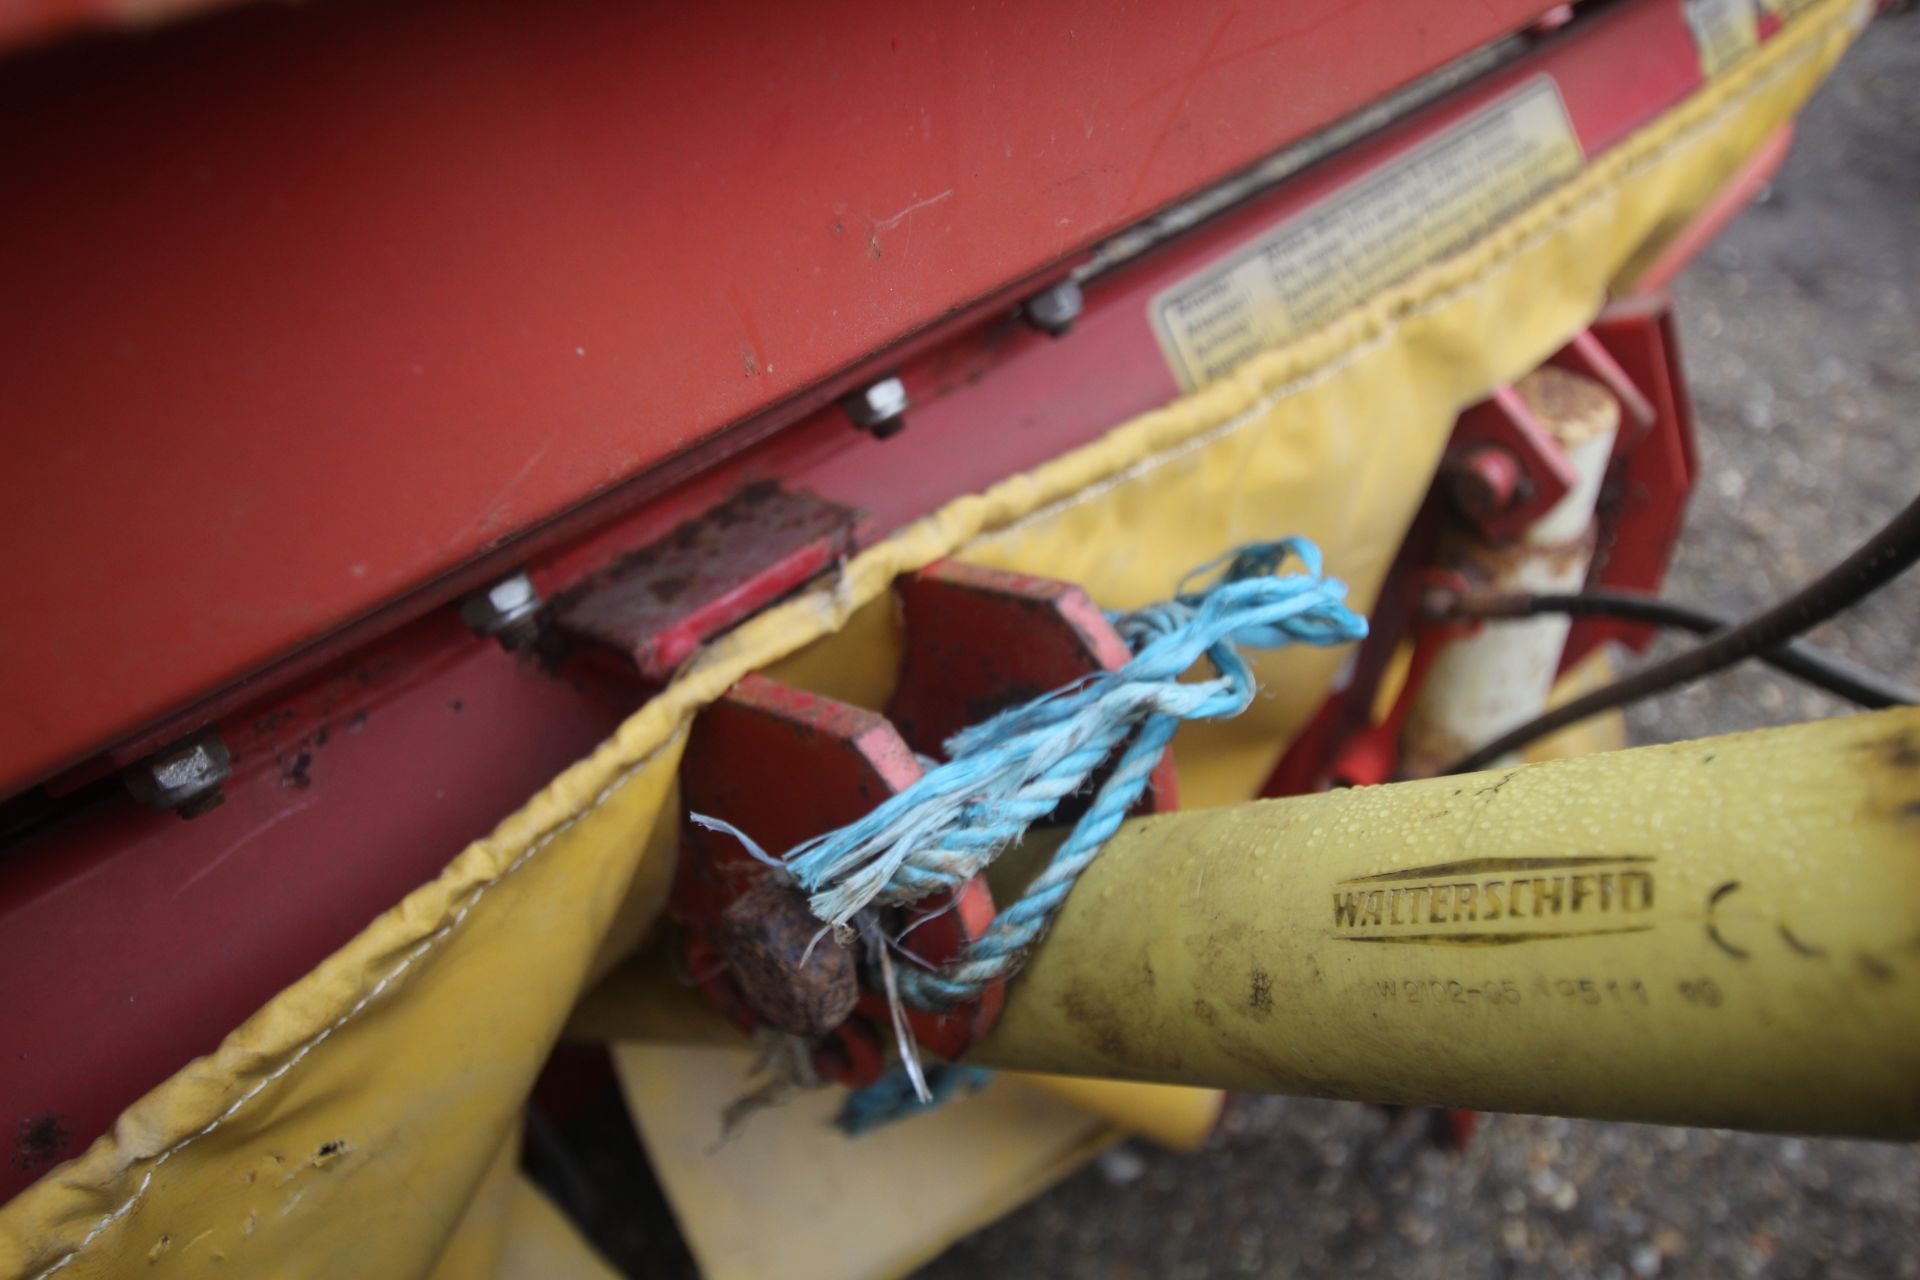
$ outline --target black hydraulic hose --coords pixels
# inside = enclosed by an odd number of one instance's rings
[[[1710,635],[1730,629],[1734,620],[1707,610],[1635,592],[1596,590],[1574,594],[1522,593],[1461,597],[1449,603],[1444,617],[1466,619],[1514,619],[1550,614],[1603,618]],[[1920,704],[1920,690],[1800,639],[1795,640],[1755,654],[1755,659],[1827,692],[1869,709]]]
[[[1599,713],[1617,708],[1700,678],[1777,647],[1854,604],[1909,568],[1920,556],[1920,497],[1915,498],[1869,539],[1832,569],[1764,612],[1719,633],[1684,653],[1651,665],[1549,711],[1513,729],[1456,761],[1445,773],[1461,773],[1479,769],[1538,738]]]

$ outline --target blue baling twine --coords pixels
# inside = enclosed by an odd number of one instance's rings
[[[1047,866],[960,958],[936,972],[902,967],[898,974],[901,999],[918,1008],[938,1010],[978,998],[989,985],[1012,976],[1044,935],[1078,878],[1137,803],[1180,721],[1234,717],[1250,705],[1258,689],[1240,647],[1275,648],[1296,642],[1331,647],[1365,637],[1366,620],[1345,605],[1346,585],[1323,576],[1319,550],[1304,538],[1248,545],[1193,572],[1187,582],[1226,563],[1213,583],[1156,605],[1108,615],[1135,656],[1122,667],[1088,676],[954,735],[946,744],[949,759],[854,823],[793,848],[782,861],[823,921],[843,927],[869,907],[911,903],[937,892],[956,892],[1065,798],[1085,786],[1098,768],[1118,751],[1118,763]],[[1204,655],[1217,674],[1190,682],[1180,679]],[[1281,576],[1276,571],[1291,556],[1305,571]]]
[[[923,1069],[929,1093],[924,1099],[918,1095],[908,1073],[897,1068],[872,1084],[849,1092],[836,1118],[836,1126],[850,1136],[858,1136],[900,1119],[939,1107],[959,1094],[976,1092],[990,1081],[992,1074],[987,1068],[955,1063],[928,1063]]]

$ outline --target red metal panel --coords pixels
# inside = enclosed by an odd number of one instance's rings
[[[0,1003],[6,1030],[0,1061],[0,1134],[38,1133],[50,1140],[0,1159],[0,1201],[92,1141],[122,1108],[196,1055],[205,1053],[276,992],[300,977],[612,730],[628,708],[547,678],[442,615],[256,717],[220,726],[236,757],[226,804],[192,823],[112,798],[6,852],[0,863]]]
[[[144,27],[229,3],[235,0],[8,0],[0,6],[0,52],[47,38],[70,29],[98,26]]]
[[[1114,5],[1101,0],[847,0],[807,5],[339,1],[239,9],[138,40],[57,46],[0,66],[0,103],[21,126],[0,137],[8,197],[0,217],[0,403],[8,416],[8,465],[0,478],[0,540],[10,548],[9,623],[0,640],[0,794],[88,752],[407,593],[757,410],[820,384],[858,360],[1525,21],[1540,0],[1495,0],[1436,19],[1423,3]]]

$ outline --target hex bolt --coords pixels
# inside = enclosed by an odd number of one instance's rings
[[[890,375],[867,385],[847,395],[841,402],[842,408],[853,424],[878,439],[886,439],[898,433],[905,425],[904,414],[911,404],[904,385],[898,376]]]
[[[1449,462],[1447,469],[1450,492],[1457,505],[1469,516],[1479,518],[1496,515],[1509,509],[1524,496],[1526,481],[1524,466],[1511,450],[1497,444],[1480,444],[1469,448]]]
[[[461,619],[478,635],[498,638],[504,649],[515,651],[529,646],[538,636],[537,615],[543,603],[536,588],[525,571],[519,571],[463,599],[459,607]]]
[[[1067,334],[1084,313],[1085,301],[1082,289],[1078,282],[1070,278],[1058,282],[1026,299],[1022,305],[1022,313],[1027,323],[1035,329],[1057,339]]]
[[[186,820],[198,817],[221,805],[225,798],[221,783],[232,774],[230,749],[217,734],[207,732],[166,747],[122,771],[122,781],[131,795],[141,804],[157,811],[173,811]]]

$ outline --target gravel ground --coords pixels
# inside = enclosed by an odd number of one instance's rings
[[[923,1280],[969,1276],[1472,1275],[1920,1278],[1920,1151],[1902,1146],[1800,1140],[1527,1117],[1488,1117],[1464,1154],[1440,1153],[1418,1139],[1418,1123],[1359,1105],[1238,1097],[1208,1148],[1182,1157],[1128,1145],[921,1271]],[[1798,142],[1769,198],[1741,217],[1676,287],[1705,475],[1668,585],[1671,596],[1741,615],[1767,603],[1842,555],[1920,487],[1912,430],[1920,411],[1920,17],[1880,20],[1804,115]],[[1752,667],[1636,709],[1629,722],[1638,741],[1659,741],[1827,716],[1844,710],[1832,700]],[[1920,575],[1912,575],[1814,637],[1853,658],[1920,683],[1914,620],[1920,613]]]

